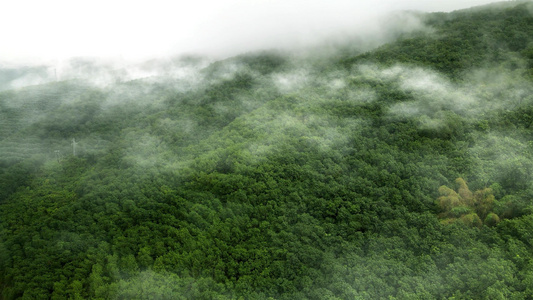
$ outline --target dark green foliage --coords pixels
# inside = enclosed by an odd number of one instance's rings
[[[422,33],[418,36],[401,39],[395,43],[388,44],[368,53],[342,60],[342,64],[349,66],[357,62],[375,61],[389,65],[400,63],[409,63],[433,68],[458,80],[462,73],[473,67],[480,67],[490,63],[503,63],[510,55],[528,55],[528,47],[533,41],[533,16],[531,12],[531,3],[527,2],[518,5],[514,4],[490,7],[483,9],[472,9],[446,14],[438,13],[425,16],[427,25],[431,28],[430,33]],[[516,65],[515,68],[523,68],[523,65]]]
[[[525,2],[423,17],[437,34],[405,37],[362,55],[340,57],[341,63],[326,67],[312,58],[295,62],[287,55],[269,52],[245,55],[214,63],[200,72],[201,80],[189,86],[173,81],[139,80],[97,88],[74,82],[62,82],[0,93],[0,167],[0,299],[449,299],[527,299],[533,297],[533,248],[531,233],[533,226],[533,167],[531,89],[531,14]],[[455,191],[451,189],[457,177],[465,178]],[[463,222],[441,221],[443,217]]]

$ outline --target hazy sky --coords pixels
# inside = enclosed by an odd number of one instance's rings
[[[449,11],[494,2],[481,0],[453,0],[439,1],[417,0],[198,0],[181,1],[145,0],[93,0],[89,1],[67,0],[13,0],[0,3],[0,62],[14,62],[32,60],[56,61],[70,57],[89,56],[136,59],[183,53],[200,52],[205,54],[224,56],[262,48],[288,48],[308,45],[327,37],[369,30],[375,24],[371,20],[384,13],[398,10]]]

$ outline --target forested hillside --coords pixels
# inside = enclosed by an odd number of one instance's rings
[[[451,299],[533,299],[533,3],[512,1],[448,13],[413,14],[425,24],[420,30],[398,35],[395,40],[365,53],[349,53],[342,46],[337,53],[315,51],[304,56],[280,51],[249,53],[205,65],[202,59],[179,59],[169,64],[187,73],[171,72],[129,81],[115,80],[104,85],[77,78],[0,92],[0,299]]]

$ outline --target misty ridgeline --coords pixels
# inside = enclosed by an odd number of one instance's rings
[[[463,299],[533,299],[533,83],[533,7],[530,1],[511,1],[447,13],[398,13],[379,40],[349,39],[300,52],[275,50],[248,53],[217,61],[198,56],[150,61],[127,68],[88,59],[74,59],[57,71],[47,66],[0,69],[0,299]]]

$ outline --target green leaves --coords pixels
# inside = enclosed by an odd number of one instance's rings
[[[437,199],[437,203],[441,211],[440,217],[443,219],[443,223],[448,224],[455,222],[457,220],[461,220],[465,225],[479,227],[483,225],[493,226],[500,222],[499,216],[493,211],[497,202],[491,188],[485,188],[472,193],[469,189],[464,179],[458,177],[456,180],[457,192],[445,186],[439,187],[439,192],[441,196]]]

